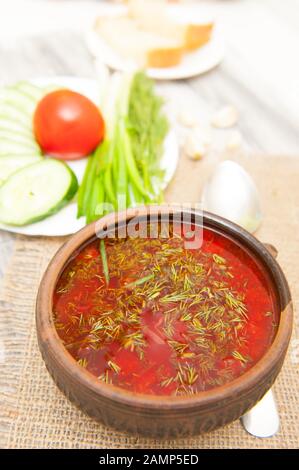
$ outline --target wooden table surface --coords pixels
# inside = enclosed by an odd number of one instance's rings
[[[299,122],[299,63],[297,59],[297,53],[299,49],[299,0],[289,0],[285,2],[278,0],[209,0],[201,2],[212,9],[222,30],[226,49],[225,59],[219,67],[200,77],[165,85],[170,90],[175,89],[181,100],[187,100],[208,119],[213,112],[225,104],[233,104],[240,111],[240,119],[238,127],[244,138],[247,150],[269,154],[298,154],[299,136],[298,132]],[[102,2],[89,0],[9,0],[0,0],[0,84],[37,76],[71,75],[96,77],[92,59],[85,46],[83,38],[84,32],[92,21]],[[15,236],[0,230],[0,283],[13,249]],[[215,138],[221,151],[222,134],[219,130]]]

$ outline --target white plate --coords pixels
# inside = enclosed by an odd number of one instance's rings
[[[63,236],[75,233],[85,226],[85,218],[77,219],[76,215],[77,211],[77,206],[76,199],[56,214],[39,222],[22,227],[16,227],[3,224],[0,224],[0,228],[7,231],[17,233],[34,236]],[[38,86],[56,85],[68,88],[81,93],[88,97],[96,103],[98,103],[100,94],[98,84],[96,80],[86,78],[68,77],[53,77],[49,78],[41,78],[30,81]],[[164,142],[164,153],[161,160],[161,166],[165,171],[164,189],[168,185],[174,174],[178,163],[179,155],[177,138],[173,130],[170,130]],[[87,159],[82,159],[68,163],[75,173],[80,184],[82,179],[86,165]]]
[[[168,80],[185,79],[205,73],[219,64],[223,58],[224,52],[223,39],[219,37],[218,29],[215,27],[211,40],[204,46],[192,52],[185,54],[180,64],[174,67],[162,68],[150,68],[146,69],[147,75],[153,79],[162,80]],[[89,50],[96,60],[100,61],[114,70],[122,71],[123,72],[138,68],[138,66],[133,60],[125,59],[120,55],[97,33],[92,29],[85,34],[86,43]],[[107,9],[102,13],[112,16],[117,16],[126,12],[126,7],[114,6],[113,8]],[[201,6],[193,6],[196,15],[202,11]]]

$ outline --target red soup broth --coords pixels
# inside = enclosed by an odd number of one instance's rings
[[[254,257],[233,241],[220,233],[203,228],[203,245],[198,249],[187,249],[183,237],[176,233],[166,238],[135,238],[94,240],[85,246],[69,263],[63,272],[56,286],[53,302],[53,310],[56,329],[65,347],[79,364],[100,380],[137,393],[160,395],[188,395],[211,389],[229,382],[246,372],[264,355],[274,339],[278,320],[274,295],[268,275]]]

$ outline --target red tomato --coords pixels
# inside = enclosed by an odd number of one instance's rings
[[[67,160],[72,160],[81,158],[90,154],[103,139],[104,135],[104,122],[101,113],[94,103],[84,96],[76,92],[65,89],[48,93],[38,104],[34,116],[34,130],[36,139],[44,152],[57,158]]]

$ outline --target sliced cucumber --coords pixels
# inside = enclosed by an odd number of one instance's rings
[[[9,104],[15,106],[23,111],[28,114],[32,114],[35,109],[37,104],[37,100],[33,98],[24,91],[18,89],[14,87],[6,87],[1,89],[0,90],[0,102]]]
[[[22,81],[15,84],[14,87],[15,88],[19,90],[24,92],[32,98],[37,102],[41,99],[47,94],[49,93],[64,88],[60,86],[55,84],[52,84],[44,87],[40,87],[35,85],[30,82],[24,81]]]
[[[27,81],[21,81],[15,84],[15,88],[24,92],[32,97],[36,102],[40,100],[44,95],[45,94],[43,88],[42,88],[31,83]]]
[[[31,164],[42,160],[42,157],[34,156],[5,156],[0,158],[0,186],[14,173],[18,170],[27,166]]]
[[[21,226],[41,220],[55,213],[70,201],[74,196],[78,188],[78,182],[76,177],[72,170],[63,162],[49,158],[28,166],[12,174],[4,184],[0,188],[0,221],[6,224]]]
[[[61,89],[61,86],[55,85],[51,85],[44,87],[38,87],[27,81],[22,81],[12,86],[0,88],[0,128],[22,131],[32,133],[33,121],[33,114],[40,99],[47,94],[53,91]]]
[[[8,119],[16,121],[24,126],[29,129],[32,129],[32,122],[33,118],[32,114],[29,114],[18,108],[14,105],[1,101],[0,102],[0,115],[3,116]]]
[[[34,138],[32,130],[27,126],[13,119],[8,118],[1,115],[0,116],[0,130],[7,130],[13,132],[17,132],[30,138]]]
[[[16,131],[1,129],[1,125],[0,128],[0,143],[4,138],[4,140],[8,140],[14,142],[22,144],[29,146],[33,146],[35,148],[37,145],[36,141],[33,135],[27,135]]]
[[[33,141],[28,144],[26,144],[3,138],[0,138],[0,157],[2,156],[6,156],[14,154],[15,155],[30,154],[41,155],[41,151],[40,148],[37,143]]]

